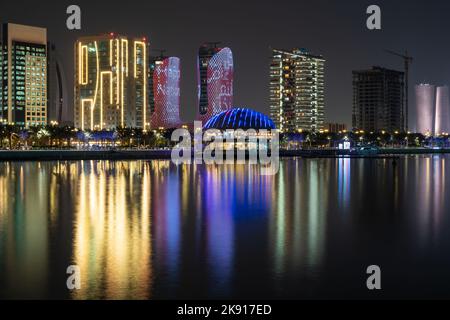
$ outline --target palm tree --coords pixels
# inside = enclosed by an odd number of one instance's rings
[[[5,126],[2,124],[0,124],[0,149],[3,149],[3,144],[4,140],[6,137],[6,133]]]
[[[143,132],[143,144],[145,148],[153,148],[155,145],[155,134],[152,130]]]
[[[47,129],[46,127],[41,127],[37,133],[37,136],[38,140],[42,143],[40,144],[45,146],[49,144],[51,145],[52,137],[51,139],[51,134]],[[51,142],[49,143],[44,143],[46,142]]]
[[[28,130],[24,129],[19,132],[18,136],[22,144],[26,147],[28,146],[29,133]]]
[[[74,139],[76,135],[76,130],[68,126],[64,126],[63,128],[62,126],[62,133],[61,131],[62,137],[62,139],[65,139],[69,148],[71,148],[71,143],[72,139]]]
[[[143,129],[139,128],[135,128],[131,131],[133,131],[133,136],[137,141],[137,146],[140,147],[142,143],[142,141],[144,134]]]
[[[121,146],[129,146],[131,145],[131,141],[133,137],[133,131],[131,128],[119,127],[117,128],[118,138],[121,142]]]
[[[9,149],[12,150],[13,146],[13,137],[16,136],[17,136],[18,128],[18,127],[13,125],[7,124],[4,128],[4,134],[5,136],[8,140]]]

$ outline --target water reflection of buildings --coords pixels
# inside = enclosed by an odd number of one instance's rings
[[[234,237],[235,233],[234,226],[233,207],[236,202],[236,189],[243,185],[243,177],[242,166],[227,166],[220,168],[216,166],[209,166],[204,173],[206,176],[203,181],[201,190],[206,191],[202,200],[202,206],[205,213],[204,222],[208,227],[204,236],[206,243],[206,258],[211,271],[209,275],[211,286],[210,284],[209,291],[221,295],[229,293],[229,287],[233,273],[234,253]]]
[[[205,291],[217,295],[225,293],[232,277],[234,236],[232,206],[232,200],[237,194],[233,170],[229,170],[188,166],[175,166],[165,161],[146,162],[85,162],[80,165],[80,176],[76,195],[79,204],[75,210],[75,234],[73,263],[79,266],[83,275],[81,289],[73,297],[77,299],[94,298],[116,299],[121,298],[151,298],[155,289],[160,296],[174,297],[181,282],[191,277],[203,281],[208,277],[211,287],[204,287]],[[197,267],[206,261],[209,267],[199,275]],[[196,271],[186,277],[188,270]],[[155,283],[156,275],[160,281]]]
[[[337,159],[338,165],[338,202],[341,207],[345,209],[349,209],[350,203],[350,193],[351,175],[350,177],[351,171],[351,159],[347,158]],[[363,176],[362,172],[359,172],[359,176],[362,177]],[[364,162],[358,162],[361,164]]]
[[[152,182],[159,188],[152,199],[152,210],[154,237],[154,271],[160,276],[155,288],[162,297],[185,296],[186,292],[180,290],[180,286],[192,287],[197,294],[209,297],[226,297],[231,294],[233,280],[236,274],[234,273],[237,261],[236,235],[239,220],[251,213],[241,209],[250,203],[257,203],[265,206],[261,199],[266,199],[271,189],[264,187],[264,177],[254,173],[260,169],[243,165],[215,166],[171,166],[163,170],[155,171]]]
[[[65,270],[70,263],[81,267],[83,287],[71,296],[76,299],[94,298],[123,299],[210,297],[229,297],[248,289],[250,294],[274,296],[288,292],[299,292],[299,286],[312,288],[328,264],[345,257],[347,248],[358,249],[357,240],[365,239],[359,231],[373,230],[369,226],[381,222],[384,234],[404,237],[406,232],[398,232],[398,227],[408,229],[407,240],[426,249],[441,243],[450,198],[446,196],[447,156],[418,156],[403,158],[395,169],[389,160],[335,159],[287,159],[282,161],[279,174],[275,176],[261,176],[258,166],[242,165],[206,166],[174,165],[168,161],[105,161],[22,163],[5,163],[0,165],[0,296],[36,298],[45,297],[58,286],[62,297],[67,294]],[[337,235],[340,240],[332,244]],[[337,255],[329,254],[336,249]]]
[[[1,280],[0,292],[7,289],[9,298],[19,297],[36,298],[45,297],[48,277],[49,237],[47,231],[49,219],[47,213],[49,209],[50,202],[45,190],[47,190],[51,181],[51,177],[48,167],[42,167],[38,162],[31,165],[5,163],[0,168],[0,274],[8,277],[0,276]],[[13,189],[16,195],[10,194]]]
[[[445,198],[445,191],[446,193],[445,182],[446,172],[445,159],[436,155],[433,159],[435,167],[433,180],[434,182],[434,206],[433,204],[434,212],[434,224],[435,228],[441,224],[444,214],[445,203],[444,205]]]
[[[295,275],[299,277],[312,271],[316,273],[321,264],[325,249],[326,217],[328,206],[328,176],[320,173],[329,170],[329,162],[323,162],[319,160],[303,161],[283,161],[280,167],[280,171],[273,186],[272,195],[272,212],[270,224],[270,232],[272,240],[272,250],[274,269],[278,279],[282,279],[286,275]],[[293,184],[286,183],[292,178],[296,179],[293,188],[287,188]],[[295,177],[292,177],[292,172],[295,172]],[[328,166],[322,170],[322,166]],[[294,279],[283,279],[288,281]]]
[[[178,283],[179,275],[181,240],[181,225],[182,225],[180,185],[179,171],[185,168],[177,166],[176,170],[172,171],[168,162],[153,172],[152,182],[158,190],[152,196],[152,214],[154,222],[154,227],[155,251],[158,252],[157,265],[165,273],[170,276],[171,281],[167,282],[169,287],[168,290],[174,290],[174,284]]]
[[[75,227],[73,263],[81,268],[81,290],[74,292],[74,298],[78,299],[95,298],[118,299],[145,299],[150,297],[152,281],[152,271],[151,266],[152,252],[150,207],[151,197],[150,164],[138,162],[81,162],[79,170],[80,174],[78,185],[78,190],[75,197],[79,199],[75,211]]]
[[[426,156],[423,160],[418,156],[413,160],[414,168],[416,172],[416,180],[414,194],[418,195],[411,205],[415,206],[419,216],[417,220],[418,224],[418,232],[421,245],[425,246],[430,242],[435,242],[439,237],[445,212],[447,198],[446,195],[446,158],[441,156]]]

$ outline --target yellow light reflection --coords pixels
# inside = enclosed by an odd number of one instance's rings
[[[73,260],[75,265],[79,265],[82,276],[81,281],[81,290],[74,292],[73,299],[149,299],[151,295],[152,280],[151,255],[152,248],[151,239],[150,197],[151,185],[149,164],[140,163],[135,167],[127,163],[93,162],[89,163],[88,170],[84,170],[80,178],[77,192],[79,201],[75,211],[75,222],[74,255]],[[140,187],[132,192],[129,180],[131,176],[135,176]],[[103,275],[99,280],[98,275]]]

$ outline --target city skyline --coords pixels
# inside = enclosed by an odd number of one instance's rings
[[[272,17],[271,13],[276,6],[283,6],[283,2],[275,4],[261,3],[252,1],[244,3],[232,3],[209,16],[210,5],[199,3],[195,8],[181,2],[130,5],[117,12],[103,13],[101,3],[79,2],[83,14],[81,31],[70,31],[65,28],[65,10],[69,2],[63,1],[49,5],[22,1],[32,14],[19,10],[20,6],[5,4],[2,9],[2,21],[44,26],[49,29],[49,38],[54,42],[64,58],[65,70],[72,70],[72,43],[80,36],[112,31],[123,34],[146,34],[153,48],[165,48],[170,55],[180,57],[184,76],[181,80],[181,117],[190,120],[194,119],[196,100],[195,61],[198,46],[205,41],[220,41],[233,50],[236,62],[235,105],[247,106],[268,114],[269,107],[268,78],[270,47],[305,47],[327,58],[326,82],[328,86],[325,93],[327,109],[326,120],[351,124],[351,70],[366,68],[373,65],[379,65],[401,71],[403,67],[401,60],[383,53],[384,48],[402,52],[407,49],[415,59],[411,72],[411,86],[423,82],[443,84],[449,83],[450,65],[445,57],[450,51],[449,44],[435,42],[439,31],[449,23],[440,18],[450,5],[442,1],[432,1],[434,5],[410,1],[406,12],[401,4],[378,1],[383,13],[382,31],[369,31],[365,26],[367,2],[342,4],[325,1],[313,3],[289,4],[290,12],[285,12],[284,17]],[[410,126],[414,123],[414,91],[410,90],[411,111]],[[417,18],[425,16],[431,23],[425,25],[416,25]],[[332,21],[345,21],[335,26]],[[247,19],[248,13],[252,13],[252,19]],[[426,50],[433,44],[433,51]]]
[[[16,0],[0,5],[0,301],[142,301],[151,315],[155,306],[170,318],[279,318],[282,310],[301,317],[300,304],[313,300],[336,301],[359,300],[387,301],[450,299],[450,236],[450,106],[450,42],[445,41],[445,31],[450,29],[450,1],[334,0],[222,1],[200,0],[136,1],[116,2],[104,0],[43,2]]]
[[[74,75],[74,119],[67,122],[61,120],[67,100],[65,73],[60,64],[57,51],[52,43],[46,40],[47,29],[31,26],[5,23],[3,27],[3,52],[0,56],[2,62],[2,72],[5,77],[0,98],[5,106],[2,120],[26,127],[59,123],[73,123],[76,128],[93,130],[114,129],[118,127],[136,127],[144,130],[182,127],[183,123],[180,117],[180,88],[181,70],[179,57],[165,57],[163,49],[160,56],[151,56],[147,37],[129,37],[113,33],[77,38],[74,47],[75,66]],[[272,49],[272,58],[270,68],[270,113],[279,132],[290,132],[317,131],[325,129],[324,74],[326,60],[320,55],[313,55],[306,48],[283,49]],[[374,66],[370,69],[353,71],[353,95],[352,128],[373,132],[409,132],[407,102],[404,93],[408,92],[408,73]],[[207,42],[200,46],[197,62],[198,102],[197,119],[206,122],[219,113],[233,109],[234,63],[232,49],[220,47],[220,42]],[[426,132],[438,135],[449,132],[448,115],[448,86],[437,87],[436,124],[427,126],[433,129]],[[416,88],[416,125],[412,131],[421,126],[422,113],[427,111]],[[43,98],[43,116],[38,111],[39,122],[35,122],[35,107],[31,108],[31,99],[39,98],[37,106],[41,106],[41,94]],[[43,59],[42,75],[36,78],[35,69],[42,64]],[[36,57],[35,50],[40,50],[42,58]],[[47,69],[52,69],[52,76],[47,76]],[[38,94],[33,93],[37,85],[39,90]]]

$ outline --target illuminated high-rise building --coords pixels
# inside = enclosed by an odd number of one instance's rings
[[[75,126],[83,130],[87,129],[96,130],[113,129],[117,127],[134,127],[148,129],[150,125],[149,113],[147,100],[148,78],[148,59],[147,55],[148,49],[148,44],[145,38],[133,39],[111,33],[113,34],[80,38],[75,44],[75,95],[74,99],[75,109]]]
[[[177,128],[180,124],[180,74],[180,59],[176,57],[167,57],[161,56],[159,57],[151,57],[149,65],[150,66],[149,77],[149,100],[150,108],[151,128],[154,129],[165,128],[163,129]]]
[[[377,67],[371,67],[373,69],[353,71],[353,103],[352,124],[354,129],[358,129],[370,132],[378,132],[385,131],[393,133],[397,131],[404,131],[404,119],[403,115],[405,78],[403,72]]]
[[[324,119],[325,105],[324,92],[325,82],[324,78],[325,60],[323,57],[310,54],[304,49],[283,50],[273,49],[270,70],[270,115],[277,127],[282,132],[317,131],[324,128]]]
[[[435,114],[435,104],[436,88],[434,85],[426,84],[420,84],[415,87],[416,101],[416,117],[417,121],[416,126],[416,132],[428,135],[434,134]]]
[[[198,100],[199,106],[198,115],[198,119],[204,123],[217,114],[223,111],[230,110],[233,104],[233,82],[234,68],[232,51],[228,48],[219,48],[215,43],[202,45],[199,50],[198,63]]]
[[[25,127],[47,125],[47,105],[48,101],[47,76],[47,30],[43,28],[7,23],[2,26],[0,57],[1,55],[0,102],[0,122],[9,123]]]
[[[440,135],[444,133],[446,134],[450,133],[450,111],[449,90],[449,86],[441,86],[436,88],[436,107],[435,130],[435,134]]]

